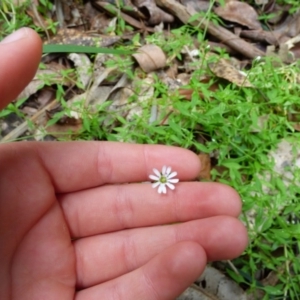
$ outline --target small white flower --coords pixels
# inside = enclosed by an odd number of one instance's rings
[[[156,169],[154,167],[153,171],[156,175],[150,175],[149,178],[154,181],[155,181],[152,185],[153,189],[154,188],[158,187],[158,193],[162,193],[166,194],[167,190],[167,187],[171,189],[172,190],[176,189],[175,188],[174,184],[179,182],[179,179],[175,178],[174,178],[177,174],[177,172],[171,172],[171,167],[163,166],[162,171],[160,172]]]

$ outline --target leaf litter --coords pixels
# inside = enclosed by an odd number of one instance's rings
[[[231,84],[237,89],[243,89],[247,96],[247,89],[256,89],[265,101],[271,100],[255,78],[260,74],[251,73],[251,66],[267,57],[273,57],[276,73],[285,75],[290,87],[300,84],[299,73],[294,74],[285,67],[297,63],[300,57],[300,12],[288,13],[291,7],[271,0],[243,1],[178,1],[172,0],[100,1],[85,1],[84,5],[71,1],[55,1],[54,10],[43,13],[37,9],[38,1],[32,1],[25,11],[36,26],[44,30],[44,44],[58,50],[43,56],[41,67],[32,81],[18,97],[16,103],[22,118],[9,111],[0,117],[0,137],[2,142],[20,139],[37,140],[78,139],[92,128],[92,116],[97,115],[97,127],[106,126],[108,134],[127,122],[135,122],[137,117],[149,116],[145,123],[154,124],[157,131],[164,130],[166,126],[173,126],[169,118],[178,111],[174,99],[192,102],[196,96],[203,101],[215,104],[220,111],[223,107],[214,93]],[[231,278],[240,273],[231,262],[209,265],[203,275],[177,299],[254,299],[258,295],[262,299],[266,294],[263,290],[252,292],[239,285],[222,273],[226,267],[231,270]],[[275,176],[284,178],[283,190],[300,185],[293,175],[299,165],[299,146],[296,142],[283,139],[276,149],[267,154],[274,163]],[[174,53],[159,40],[148,42],[147,38],[158,32],[166,43],[172,36],[171,28],[179,28],[183,26],[194,26],[204,33],[206,42],[202,46],[196,38],[187,41],[181,50]],[[222,150],[209,152],[196,150],[203,167],[198,177],[202,180],[216,180],[230,171],[230,167],[240,167],[230,162],[218,165]],[[114,56],[110,54],[93,54],[93,50],[78,54],[67,49],[63,54],[54,45],[73,45],[113,49],[128,45],[133,54]],[[275,286],[279,281],[283,266],[278,266],[278,274],[274,270],[256,275],[256,281],[267,286]],[[288,112],[277,111],[294,130],[300,131],[299,106]],[[269,171],[253,174],[261,182],[264,195],[274,196],[277,192],[271,189],[267,183],[274,174]],[[272,118],[268,114],[258,117],[250,127],[250,131],[258,135]],[[245,213],[251,228],[257,231],[257,209],[253,207]],[[201,132],[194,137],[202,146],[214,138],[202,132],[203,128],[200,124],[194,132]],[[162,105],[156,82],[161,82],[167,88],[170,99]],[[49,19],[58,23],[56,35],[49,28]],[[219,24],[208,19],[207,14],[211,8]],[[284,212],[286,203],[276,203],[277,213]],[[195,79],[204,86],[200,89],[192,87]],[[206,71],[194,76],[200,68]],[[117,68],[116,61],[125,63]],[[108,138],[96,135],[94,139]],[[261,16],[265,16],[267,21],[262,21]],[[260,193],[251,196],[262,197]],[[233,145],[228,145],[229,153]],[[262,221],[260,229],[266,225]],[[107,62],[116,62],[112,66]],[[137,34],[141,37],[135,40]]]

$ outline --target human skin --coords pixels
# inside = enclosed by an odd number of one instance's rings
[[[139,145],[105,142],[49,142],[45,143],[29,142],[0,144],[0,299],[31,299],[67,299],[123,299],[162,300],[175,298],[191,284],[203,271],[207,261],[229,259],[239,256],[247,245],[247,233],[244,226],[237,218],[241,210],[241,202],[237,193],[231,188],[222,184],[193,182],[201,167],[198,157],[186,149],[156,145]],[[37,34],[29,29],[22,29],[17,32],[23,38],[0,43],[0,108],[4,107],[15,98],[32,78],[40,61],[41,51],[41,42]],[[146,182],[153,168],[161,169],[162,165],[168,165],[178,172],[179,182],[174,191],[169,190],[166,195],[159,194]]]

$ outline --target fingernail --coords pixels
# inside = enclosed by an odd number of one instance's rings
[[[4,44],[14,42],[18,40],[20,40],[27,37],[27,32],[28,32],[26,28],[21,28],[8,36],[2,40],[0,44]]]

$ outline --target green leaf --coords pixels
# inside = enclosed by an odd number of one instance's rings
[[[199,20],[199,13],[197,14],[195,14],[190,17],[188,21],[188,23],[191,23],[195,21]]]
[[[263,288],[268,294],[269,295],[282,295],[282,286],[280,285],[276,286],[266,286]]]
[[[107,48],[95,47],[90,46],[70,45],[60,45],[54,44],[56,45],[46,44],[48,45],[43,45],[43,53],[102,53],[118,55],[133,54],[133,51],[124,50]]]
[[[241,165],[231,160],[224,160],[222,163],[222,165],[228,168],[239,169],[241,168]]]
[[[1,111],[0,112],[0,118],[2,118],[12,113],[10,110],[5,109]]]
[[[240,274],[236,274],[235,272],[230,269],[226,269],[226,270],[231,277],[232,278],[238,283],[247,283],[247,282]]]

